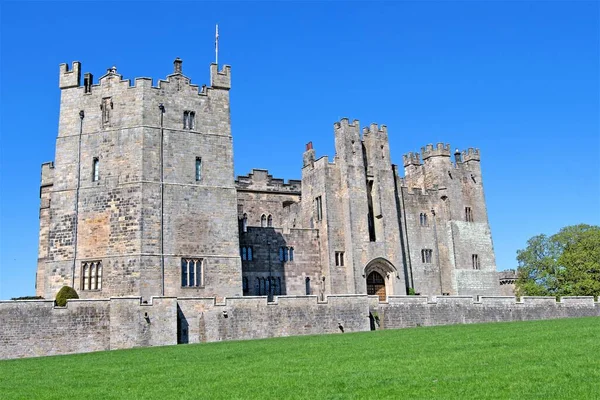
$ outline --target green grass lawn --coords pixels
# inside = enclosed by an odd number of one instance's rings
[[[230,342],[137,349],[29,359],[0,361],[0,399],[253,399],[305,398],[320,399],[433,399],[472,399],[495,398],[526,399],[600,399],[600,317],[543,321],[451,326]]]

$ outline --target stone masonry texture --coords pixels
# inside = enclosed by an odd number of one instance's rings
[[[0,301],[0,359],[5,359],[88,352],[137,347],[174,345],[178,343],[195,343],[316,334],[337,334],[378,329],[392,329],[423,326],[509,321],[522,321],[559,318],[600,316],[600,305],[591,297],[564,297],[558,303],[554,297],[524,297],[518,302],[514,297],[482,296],[477,299],[469,296],[389,296],[386,302],[379,302],[377,296],[359,295],[331,295],[320,301],[317,296],[276,296],[273,302],[268,302],[266,297],[246,296],[226,299],[218,303],[215,298],[188,298],[154,297],[145,305],[140,297],[115,298],[100,300],[68,300],[66,307],[55,307],[52,301],[45,300],[15,301]],[[379,323],[370,323],[376,314]]]

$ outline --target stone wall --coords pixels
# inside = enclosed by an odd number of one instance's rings
[[[175,298],[153,298],[151,304],[142,304],[139,297],[97,300],[69,300],[66,307],[55,307],[53,300],[33,301],[0,301],[0,359],[30,357],[87,352],[138,347],[176,344],[177,324],[177,304]]]
[[[54,307],[53,301],[0,301],[0,359],[30,357],[151,346],[302,335],[366,331],[373,329],[393,329],[410,327],[505,321],[518,321],[578,317],[600,316],[600,304],[591,297],[564,297],[558,302],[552,297],[523,297],[521,301],[516,301],[515,297],[480,297],[476,300],[469,296],[390,296],[387,302],[378,302],[376,296],[358,295],[331,295],[323,303],[315,296],[281,296],[268,303],[266,297],[244,297],[228,298],[220,304],[213,298],[188,298],[154,297],[150,304],[144,304],[139,297],[114,298],[102,300],[69,300],[66,307]]]

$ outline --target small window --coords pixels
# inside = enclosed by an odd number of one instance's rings
[[[99,157],[98,159],[97,157],[93,159],[92,172],[92,181],[95,182],[99,180]]]
[[[243,215],[242,222],[242,230],[243,232],[247,232],[247,220],[248,222],[247,214],[244,213]]]
[[[472,268],[475,270],[480,270],[480,263],[479,259],[478,254],[472,254]]]
[[[194,130],[195,128],[195,113],[194,111],[190,111],[189,114],[189,124],[188,128],[191,130]]]
[[[424,227],[427,226],[428,226],[428,218],[426,213],[421,213],[420,216],[420,226]]]
[[[344,252],[335,252],[335,265],[338,266],[344,266]]]
[[[306,277],[305,281],[305,285],[306,295],[310,295],[311,293],[310,277]]]
[[[473,222],[473,215],[471,207],[465,207],[465,221],[468,222]]]
[[[263,214],[261,217],[261,227],[266,227],[266,215]]]
[[[102,290],[102,261],[89,261],[87,262],[82,262],[81,269],[81,291],[96,290]]]
[[[251,247],[246,246],[242,246],[240,249],[240,251],[241,257],[243,261],[252,261],[253,257],[253,252]]]
[[[422,262],[426,264],[431,264],[432,262],[432,253],[433,253],[432,249],[423,249],[421,250]]]
[[[195,179],[196,181],[200,181],[201,179],[201,169],[202,165],[201,158],[199,157],[197,157],[195,161]]]
[[[294,255],[294,249],[290,247],[287,247],[283,246],[285,247],[280,247],[279,252],[279,260],[282,262],[293,261]]]
[[[187,110],[183,112],[183,129],[188,129],[193,130],[195,126],[195,113],[196,112]]]
[[[320,196],[316,197],[316,205],[317,221],[321,221],[322,219],[322,198],[323,197]]]
[[[269,215],[267,219],[267,227],[272,227],[273,225],[273,220],[272,215]]]
[[[203,259],[193,258],[182,258],[181,265],[181,287],[199,287],[203,286]]]
[[[113,106],[112,98],[108,97],[102,99],[101,109],[102,113],[102,126],[106,126],[110,125],[111,119],[111,117]]]

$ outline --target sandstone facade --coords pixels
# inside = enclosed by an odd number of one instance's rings
[[[335,156],[318,158],[310,142],[304,152],[301,180],[279,180],[260,169],[234,179],[230,108],[231,68],[211,64],[210,86],[197,87],[183,73],[181,60],[176,59],[173,73],[154,86],[150,78],[123,79],[114,66],[95,83],[92,74],[86,73],[81,81],[81,63],[60,66],[61,105],[55,162],[42,165],[37,294],[51,300],[63,285],[73,286],[84,300],[121,296],[140,296],[145,302],[155,295],[180,298],[207,297],[305,295],[370,294],[385,300],[387,296],[413,292],[424,295],[498,295],[500,289],[485,201],[478,149],[451,153],[449,144],[426,145],[420,153],[408,153],[403,157],[404,178],[390,158],[387,126],[373,124],[361,130],[359,122],[344,119],[334,124]]]

